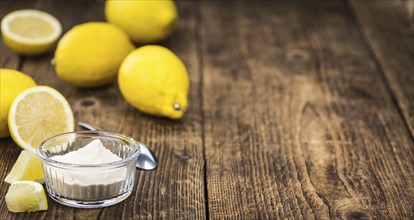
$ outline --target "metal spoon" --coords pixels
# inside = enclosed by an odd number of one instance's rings
[[[136,167],[143,170],[152,170],[156,168],[157,166],[157,159],[153,151],[149,150],[144,144],[140,143],[139,143],[141,148],[140,149],[141,152],[140,153],[137,162]],[[79,121],[78,125],[83,128],[89,130],[93,131],[100,130],[93,126],[86,123],[80,122]]]

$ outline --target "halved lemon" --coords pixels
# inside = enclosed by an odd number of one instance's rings
[[[43,187],[41,184],[33,181],[17,181],[12,184],[9,188],[5,198],[8,210],[11,212],[30,212],[34,211],[47,210],[48,208],[47,198]]]
[[[4,17],[1,22],[1,31],[6,45],[16,52],[26,55],[36,55],[48,51],[54,44],[62,33],[62,28],[60,23],[54,16],[42,11],[30,9],[23,10],[19,10],[11,12]]]
[[[41,142],[50,137],[59,134],[72,131],[74,130],[74,117],[69,104],[63,95],[53,88],[46,86],[38,86],[27,89],[18,95],[13,102],[10,108],[8,118],[9,129],[12,137],[16,144],[25,149],[35,153]]]
[[[45,182],[44,181],[44,174],[41,161],[39,157],[35,154],[27,150],[23,150],[20,154],[17,160],[13,166],[10,172],[6,177],[4,181],[10,184],[14,183],[14,182],[23,180],[34,181],[41,183]]]

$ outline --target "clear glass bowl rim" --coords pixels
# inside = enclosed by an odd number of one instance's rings
[[[104,167],[107,168],[115,168],[124,166],[133,160],[137,159],[141,150],[141,145],[136,140],[129,136],[118,133],[103,131],[75,131],[73,132],[68,132],[56,135],[49,138],[40,143],[39,147],[37,150],[37,155],[45,162],[49,165],[62,168],[70,168],[68,167],[75,168],[100,168]],[[90,135],[93,137],[101,136],[127,140],[127,141],[136,146],[135,152],[127,158],[117,161],[108,163],[96,164],[75,164],[62,162],[54,160],[46,156],[41,150],[45,143],[53,139],[69,135],[74,135],[72,134],[86,136]]]

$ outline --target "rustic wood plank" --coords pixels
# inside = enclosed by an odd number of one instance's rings
[[[414,42],[414,19],[413,15],[414,5],[414,0],[406,1],[350,1],[351,6],[362,28],[362,30],[367,39],[368,44],[377,58],[391,89],[404,116],[413,137],[414,137]]]
[[[9,49],[8,49],[3,40],[1,40],[0,43],[0,68],[18,69],[21,62],[22,62],[22,58]],[[22,0],[18,1],[6,1],[1,3],[3,4],[0,4],[0,19],[2,19],[5,15],[14,10],[21,8],[24,4],[25,3]]]
[[[0,141],[0,175],[1,179],[0,184],[0,219],[6,219],[5,215],[8,211],[4,199],[5,195],[9,186],[8,184],[3,181],[3,180],[11,169],[19,154],[20,153],[19,148],[12,140],[11,138],[2,138]],[[0,68],[14,69],[18,69],[23,62],[24,58],[15,53],[8,48],[5,44],[1,36],[0,37]],[[24,7],[25,3],[24,1],[3,1],[0,5],[0,20],[8,13],[14,10]],[[8,161],[14,161],[12,163]]]
[[[53,56],[53,52],[37,57],[27,58],[20,69],[34,78],[39,84],[48,85],[56,88],[66,96],[74,112],[76,120],[90,123],[107,130],[123,133],[131,136],[147,144],[157,154],[159,161],[159,166],[156,170],[148,172],[137,170],[135,183],[136,188],[128,199],[117,205],[102,209],[74,209],[60,205],[49,199],[49,210],[44,212],[12,214],[8,212],[3,198],[9,185],[1,182],[0,219],[31,218],[56,219],[75,219],[159,218],[205,219],[204,176],[204,164],[201,134],[201,114],[198,84],[199,84],[199,71],[195,41],[195,18],[193,2],[178,2],[180,19],[176,32],[163,44],[182,58],[189,71],[191,83],[191,90],[189,98],[190,105],[188,111],[183,119],[179,121],[173,121],[147,116],[134,109],[123,100],[116,83],[96,89],[78,89],[58,79],[50,62]],[[77,24],[89,21],[104,21],[103,13],[104,1],[25,1],[25,8],[35,8],[47,11],[53,14],[61,21],[65,31]],[[6,176],[18,155],[19,149],[10,139],[0,140],[0,151],[1,179]],[[14,4],[10,3],[13,10],[17,9]],[[2,7],[2,12],[8,10]]]
[[[342,1],[307,2],[294,2],[232,1],[216,2],[206,1],[201,3],[201,27],[203,102],[209,215],[212,219],[239,218],[253,219],[262,218],[276,219],[281,218],[295,219],[328,218],[367,219],[414,218],[414,163],[414,145],[409,133],[380,75],[380,69],[366,47],[354,19]]]
[[[20,64],[22,60],[22,58],[17,55],[13,54],[14,53],[10,51],[5,44],[4,41],[1,41],[0,44],[0,54],[1,54],[0,58],[0,62],[1,68],[12,69],[18,69]]]

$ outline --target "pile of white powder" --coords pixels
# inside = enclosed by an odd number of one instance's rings
[[[50,158],[56,161],[67,163],[76,164],[87,164],[89,165],[107,163],[118,161],[122,159],[103,146],[102,142],[97,139],[91,142],[85,146],[75,151],[70,152],[64,155],[57,155]]]
[[[122,189],[126,183],[127,171],[126,167],[111,169],[99,168],[93,167],[95,168],[85,168],[73,170],[69,170],[57,168],[50,168],[50,176],[51,184],[55,191],[61,196],[69,198],[85,200],[92,200],[109,197],[118,194]],[[59,155],[51,157],[51,159],[56,161],[73,164],[94,165],[119,161],[121,158],[103,146],[102,142],[99,140],[94,140],[85,146],[75,151],[70,152],[64,155]]]

